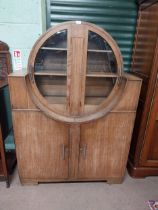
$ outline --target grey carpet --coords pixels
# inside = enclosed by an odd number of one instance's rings
[[[149,208],[146,202],[151,199],[158,199],[158,177],[151,177],[144,179],[132,179],[127,174],[123,183],[124,184],[114,185],[109,185],[103,182],[89,183],[76,183],[40,184],[36,186],[21,186],[18,176],[17,171],[15,171],[11,185],[10,189],[6,189],[4,182],[0,182],[0,210],[148,210]]]

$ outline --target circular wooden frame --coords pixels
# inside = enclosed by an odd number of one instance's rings
[[[76,24],[76,22],[74,21],[68,21],[70,22],[65,22],[56,26],[56,27],[51,28],[40,37],[36,42],[30,54],[28,64],[28,70],[29,76],[26,80],[27,85],[29,92],[30,95],[34,102],[41,111],[42,111],[48,116],[52,118],[57,120],[62,121],[69,123],[79,123],[97,119],[104,116],[114,108],[119,101],[123,92],[126,83],[126,79],[123,73],[123,62],[121,53],[116,43],[113,39],[107,32],[93,24],[85,22],[80,23],[85,24],[88,28],[88,30],[96,33],[101,36],[104,40],[106,40],[109,45],[111,48],[115,56],[117,64],[117,73],[118,77],[117,78],[114,86],[111,92],[107,98],[99,105],[98,104],[97,108],[90,113],[85,114],[78,116],[71,116],[68,114],[62,113],[50,104],[48,102],[41,94],[38,89],[35,82],[34,73],[34,65],[37,53],[43,44],[44,43],[53,35],[59,31],[67,29],[68,31],[71,25],[72,24]]]

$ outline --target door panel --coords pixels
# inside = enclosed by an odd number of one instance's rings
[[[21,179],[32,179],[41,180],[48,179],[46,180],[59,179],[64,179],[68,178],[68,156],[67,152],[68,144],[68,126],[61,123],[56,122],[48,118],[44,115],[39,112],[27,111],[14,111],[13,114],[14,125],[14,129],[16,145],[18,164]]]
[[[94,178],[99,179],[104,179],[110,177],[118,177],[123,176],[125,169],[127,157],[129,149],[131,136],[135,114],[136,113],[112,113],[107,116],[95,122],[92,122],[88,124],[81,125],[81,139],[80,146],[79,169],[79,179],[86,179],[84,178],[90,179]]]
[[[142,156],[141,160],[143,164],[143,165],[148,166],[154,166],[158,167],[158,80],[156,86],[155,90],[155,94],[150,112],[150,116],[148,120],[148,124],[146,132],[146,135],[144,141],[145,143],[142,152]]]

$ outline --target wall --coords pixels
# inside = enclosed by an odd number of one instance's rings
[[[22,53],[22,64],[24,68],[26,68],[29,54],[32,47],[34,43],[37,39],[45,30],[46,21],[45,20],[45,0],[12,0],[14,1],[8,0],[0,0],[0,40],[5,42],[9,45],[10,49],[10,53],[11,52],[15,49],[20,49]]]
[[[65,0],[67,1],[61,0],[47,0],[48,4],[48,8],[49,14],[47,18],[48,22],[48,27],[53,26],[61,22],[65,21],[74,20],[78,20],[90,22],[95,24],[105,29],[115,40],[119,46],[122,53],[124,64],[124,71],[129,71],[131,64],[131,58],[133,47],[135,33],[137,17],[137,12],[138,8],[137,7],[136,0]]]

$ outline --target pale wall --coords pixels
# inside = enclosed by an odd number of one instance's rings
[[[45,0],[0,0],[0,40],[5,42],[9,45],[10,49],[10,53],[11,52],[15,49],[20,49],[22,53],[22,63],[24,68],[26,68],[29,54],[32,47],[34,43],[37,39],[45,30],[46,21],[45,20]]]

